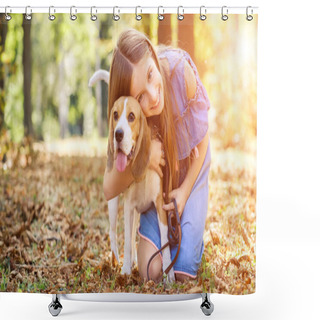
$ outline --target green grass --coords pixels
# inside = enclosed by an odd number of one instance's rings
[[[9,280],[10,271],[10,267],[9,265],[9,269],[2,265],[0,265],[0,272],[1,278],[0,291],[6,291],[8,282]]]
[[[36,282],[30,283],[26,282],[28,281],[23,281],[23,282],[19,284],[18,291],[19,292],[27,292],[40,293],[44,291],[47,287],[47,281],[44,279]]]

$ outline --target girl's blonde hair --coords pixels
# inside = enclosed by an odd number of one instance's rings
[[[108,93],[108,124],[110,117],[110,112],[115,101],[122,96],[130,96],[130,91],[133,69],[133,65],[136,64],[147,54],[151,55],[162,77],[163,82],[164,100],[164,107],[159,117],[160,132],[167,160],[166,164],[169,168],[169,182],[169,192],[178,187],[179,181],[179,166],[176,136],[174,127],[173,112],[173,108],[170,97],[173,93],[170,83],[170,79],[164,67],[160,62],[157,56],[155,49],[150,41],[145,35],[138,31],[133,29],[129,29],[121,33],[118,40],[117,45],[114,50],[112,60],[110,72],[110,79]]]

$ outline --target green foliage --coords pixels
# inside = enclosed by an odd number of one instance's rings
[[[67,132],[65,136],[79,135],[91,138],[98,135],[97,120],[97,102],[95,89],[88,88],[88,80],[97,68],[110,69],[112,51],[121,32],[128,28],[134,28],[144,33],[156,44],[159,23],[155,15],[144,15],[142,21],[136,21],[131,14],[121,14],[121,23],[114,22],[111,15],[103,15],[93,23],[86,14],[78,14],[77,21],[71,21],[68,14],[57,14],[55,22],[49,22],[46,14],[33,14],[31,25],[32,53],[32,121],[37,139],[52,140],[60,137],[62,124],[67,123]],[[226,24],[219,15],[209,15],[205,23],[194,15],[194,33],[202,36],[195,39],[195,62],[211,102],[209,114],[211,135],[217,139],[216,147],[220,149],[234,148],[246,151],[256,150],[254,146],[257,128],[256,113],[257,98],[256,93],[256,44],[257,18],[249,24],[237,15],[232,15]],[[22,62],[23,42],[23,16],[17,13],[9,23],[4,52],[0,56],[5,82],[4,98],[5,104],[4,114],[5,124],[13,140],[19,142],[24,135],[23,116],[23,66]],[[103,82],[101,92],[103,110],[101,116],[105,135],[107,135],[107,87]],[[177,44],[177,18],[172,14],[172,45]]]
[[[20,141],[24,135],[23,118],[23,84],[21,60],[23,48],[23,31],[21,25],[22,15],[13,15],[14,18],[6,25],[8,26],[5,46],[5,50],[1,57],[1,63],[3,63],[5,80],[4,86],[5,96],[4,118],[6,126],[9,130],[11,139],[15,142]],[[10,108],[5,106],[10,104]]]
[[[91,135],[97,132],[96,108],[95,91],[88,87],[88,80],[95,70],[97,57],[103,57],[105,60],[103,68],[109,69],[110,63],[110,56],[113,48],[112,41],[112,33],[109,29],[111,16],[107,16],[94,23],[85,14],[79,14],[77,21],[71,21],[68,15],[63,14],[59,15],[54,23],[48,22],[47,15],[41,14],[33,14],[31,25],[32,57],[32,86],[31,90],[32,104],[32,119],[37,139],[51,140],[58,138],[60,134],[61,120],[59,116],[64,107],[67,112],[66,120],[71,133]],[[23,16],[19,14],[14,16],[8,25],[8,29],[6,41],[5,50],[1,56],[1,61],[4,65],[5,91],[4,104],[4,119],[12,140],[19,142],[24,137],[23,114],[23,65],[22,61],[23,43]],[[99,38],[99,27],[104,27],[103,34],[105,38]]]

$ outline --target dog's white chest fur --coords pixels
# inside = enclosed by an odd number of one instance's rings
[[[146,173],[146,177],[140,181],[132,183],[129,188],[125,192],[125,199],[128,199],[132,206],[140,213],[145,212],[150,206],[153,202],[155,203],[160,191],[160,183],[161,183],[159,175],[153,170],[147,169]]]

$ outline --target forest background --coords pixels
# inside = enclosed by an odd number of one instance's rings
[[[186,15],[184,21],[178,22],[175,15],[165,17],[160,23],[155,15],[144,15],[141,23],[129,15],[121,15],[121,24],[112,20],[112,15],[103,15],[95,23],[86,15],[79,14],[75,23],[66,15],[57,15],[55,22],[50,22],[45,14],[33,14],[32,21],[26,21],[23,15],[13,14],[11,22],[5,22],[2,13],[0,28],[0,111],[1,205],[0,253],[1,291],[88,291],[88,283],[95,289],[96,278],[89,275],[101,276],[104,269],[110,276],[99,290],[113,289],[117,285],[120,290],[128,290],[128,279],[124,280],[111,268],[117,268],[109,256],[107,229],[107,207],[102,192],[102,179],[106,160],[107,132],[107,87],[102,82],[94,88],[88,88],[88,80],[96,69],[110,69],[112,52],[118,36],[123,29],[133,27],[145,33],[155,45],[162,43],[182,48],[190,54],[196,65],[211,102],[209,114],[212,157],[210,180],[210,202],[205,235],[206,248],[198,280],[182,289],[179,285],[175,290],[207,290],[242,294],[255,291],[255,203],[256,181],[255,176],[256,144],[256,54],[257,16],[249,24],[242,15],[231,15],[227,24],[222,21],[220,15],[212,15],[204,22],[196,15]],[[140,281],[130,280],[130,290],[142,291]],[[58,271],[50,274],[44,270],[50,265],[50,258],[54,261],[53,267]],[[118,230],[121,236],[123,226],[120,222]],[[120,249],[124,239],[119,236]],[[70,270],[75,279],[70,280]]]

